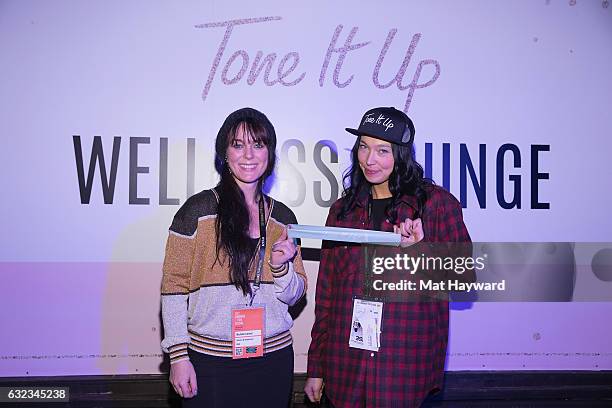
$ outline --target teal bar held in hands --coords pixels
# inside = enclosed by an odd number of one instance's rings
[[[287,225],[288,237],[294,239],[298,238],[315,239],[334,241],[357,243],[393,246],[400,247],[401,235],[396,233],[379,231],[349,228],[333,227],[318,226],[294,224]]]

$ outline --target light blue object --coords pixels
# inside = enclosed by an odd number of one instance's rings
[[[288,237],[294,239],[298,238],[315,239],[334,241],[358,243],[383,245],[390,246],[400,246],[401,235],[395,233],[351,228],[331,227],[318,226],[294,224],[287,225]]]

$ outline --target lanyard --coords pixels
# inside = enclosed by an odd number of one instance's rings
[[[258,260],[257,264],[253,292],[251,296],[250,305],[251,307],[256,292],[260,287],[263,269],[263,261],[265,256],[266,242],[266,221],[264,205],[264,197],[262,193],[259,202],[259,223],[260,229],[259,252]]]
[[[374,276],[372,270],[372,262],[374,257],[376,257],[376,246],[372,246],[372,248],[367,244],[363,244],[364,257],[365,263],[364,262],[365,274],[365,287],[364,294],[366,298],[370,300],[383,302],[383,299],[379,296],[374,296],[372,293],[373,288]],[[368,198],[367,211],[367,218],[368,226],[375,228],[374,224],[372,222],[372,211],[373,199],[371,193]],[[370,249],[372,249],[372,253],[370,255]]]
[[[364,251],[365,265],[365,296],[368,298],[372,298],[373,276],[371,269],[372,259],[375,254],[375,247],[374,250],[374,254],[370,257],[368,244],[363,247]],[[372,198],[371,193],[368,198],[368,205],[367,203],[368,213],[367,220],[368,224],[373,226],[372,221]]]

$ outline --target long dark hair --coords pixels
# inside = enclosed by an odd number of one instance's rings
[[[276,160],[276,135],[273,125],[263,113],[251,108],[241,108],[228,116],[219,130],[215,144],[216,152],[215,165],[220,176],[220,180],[215,189],[219,197],[216,222],[216,258],[215,262],[219,261],[221,250],[225,252],[229,261],[229,276],[232,283],[246,295],[251,293],[251,288],[249,284],[249,268],[253,255],[251,241],[248,233],[250,221],[249,214],[244,194],[234,179],[225,158],[227,149],[234,139],[239,128],[254,142],[264,143],[268,150],[268,163],[264,173],[258,182],[257,189],[260,199],[264,199],[262,188],[264,181],[272,174]]]
[[[409,195],[416,198],[415,218],[420,218],[427,198],[427,187],[432,185],[433,181],[424,177],[424,172],[422,167],[414,158],[413,144],[407,146],[391,143],[392,152],[394,160],[394,167],[389,177],[388,183],[392,198],[391,204],[385,209],[387,217],[395,222],[397,217],[397,209],[402,195]],[[352,149],[351,154],[352,163],[350,167],[345,173],[343,179],[344,188],[343,197],[343,204],[338,216],[342,220],[348,213],[353,210],[357,202],[363,197],[369,196],[372,185],[366,179],[359,165],[358,154],[361,137],[358,137]]]

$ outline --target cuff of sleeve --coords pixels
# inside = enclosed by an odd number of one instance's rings
[[[289,271],[288,263],[286,263],[284,267],[277,272],[271,271],[273,278],[280,278],[286,275]]]
[[[312,378],[324,378],[323,374],[323,370],[321,369],[319,364],[308,362],[307,373],[307,377]]]
[[[177,344],[172,346],[168,348],[170,359],[170,364],[174,364],[180,361],[189,360],[188,351],[188,343]]]

